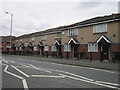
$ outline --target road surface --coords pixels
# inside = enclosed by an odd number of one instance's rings
[[[74,66],[70,65],[60,64],[49,62],[40,61],[30,60],[26,58],[14,57],[7,56],[3,56],[2,58],[2,62],[0,64],[2,67],[2,88],[21,88],[24,90],[28,90],[31,88],[112,88],[119,89],[118,86],[119,86],[118,81],[118,72],[116,71],[106,70],[94,68],[88,67]]]

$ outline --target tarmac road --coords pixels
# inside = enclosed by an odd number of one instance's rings
[[[40,61],[30,60],[26,58],[18,57],[7,56],[3,56],[2,59],[2,63],[0,63],[0,64],[2,67],[2,88],[21,88],[24,90],[28,90],[32,88],[113,88],[117,89],[119,84],[118,83],[118,72],[116,71],[110,70],[106,70],[94,68],[89,67],[75,66],[70,65],[60,64],[49,62]]]

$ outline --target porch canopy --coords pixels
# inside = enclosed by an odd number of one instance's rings
[[[59,45],[57,46],[61,45],[61,41],[60,40],[56,40],[54,44],[55,45]]]
[[[79,44],[78,40],[75,38],[71,38],[68,42],[68,44]]]
[[[37,46],[44,46],[43,42],[39,41],[37,44]]]
[[[21,42],[20,47],[25,47],[23,43],[22,44]]]
[[[34,45],[30,42],[29,42],[24,45],[27,47],[32,47]]]
[[[108,43],[109,43],[113,42],[104,35],[102,35],[97,39],[96,43],[103,42],[103,40]]]

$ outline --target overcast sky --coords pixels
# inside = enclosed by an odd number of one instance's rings
[[[61,2],[51,1],[47,2],[39,2],[35,0],[32,1],[32,0],[24,2],[23,0],[19,1],[21,2],[15,2],[17,1],[11,2],[1,2],[0,14],[1,16],[2,14],[2,21],[0,24],[1,29],[0,34],[1,35],[10,35],[10,21],[11,15],[5,14],[6,11],[13,13],[14,17],[13,18],[13,30],[12,34],[16,36],[18,36],[29,33],[36,32],[50,28],[66,25],[72,24],[78,22],[94,17],[99,16],[109,15],[118,12],[118,1],[120,0],[116,0],[113,2],[112,0],[108,0],[112,2],[108,2],[100,1],[101,2],[91,0],[87,0],[84,2],[81,1],[83,0],[69,0],[71,1],[65,0]]]

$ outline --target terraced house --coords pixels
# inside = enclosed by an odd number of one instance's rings
[[[96,60],[105,59],[110,60],[115,59],[119,59],[118,55],[120,54],[120,32],[119,28],[120,24],[120,13],[116,13],[118,14],[114,14],[106,16],[97,17],[93,18],[83,21],[76,23],[70,25],[53,28],[46,30],[29,34],[23,35],[16,38],[12,40],[13,45],[12,48],[14,52],[12,53],[25,54],[35,54],[45,56],[49,56],[65,58],[76,58],[78,59],[85,58],[89,59],[91,57]]]

